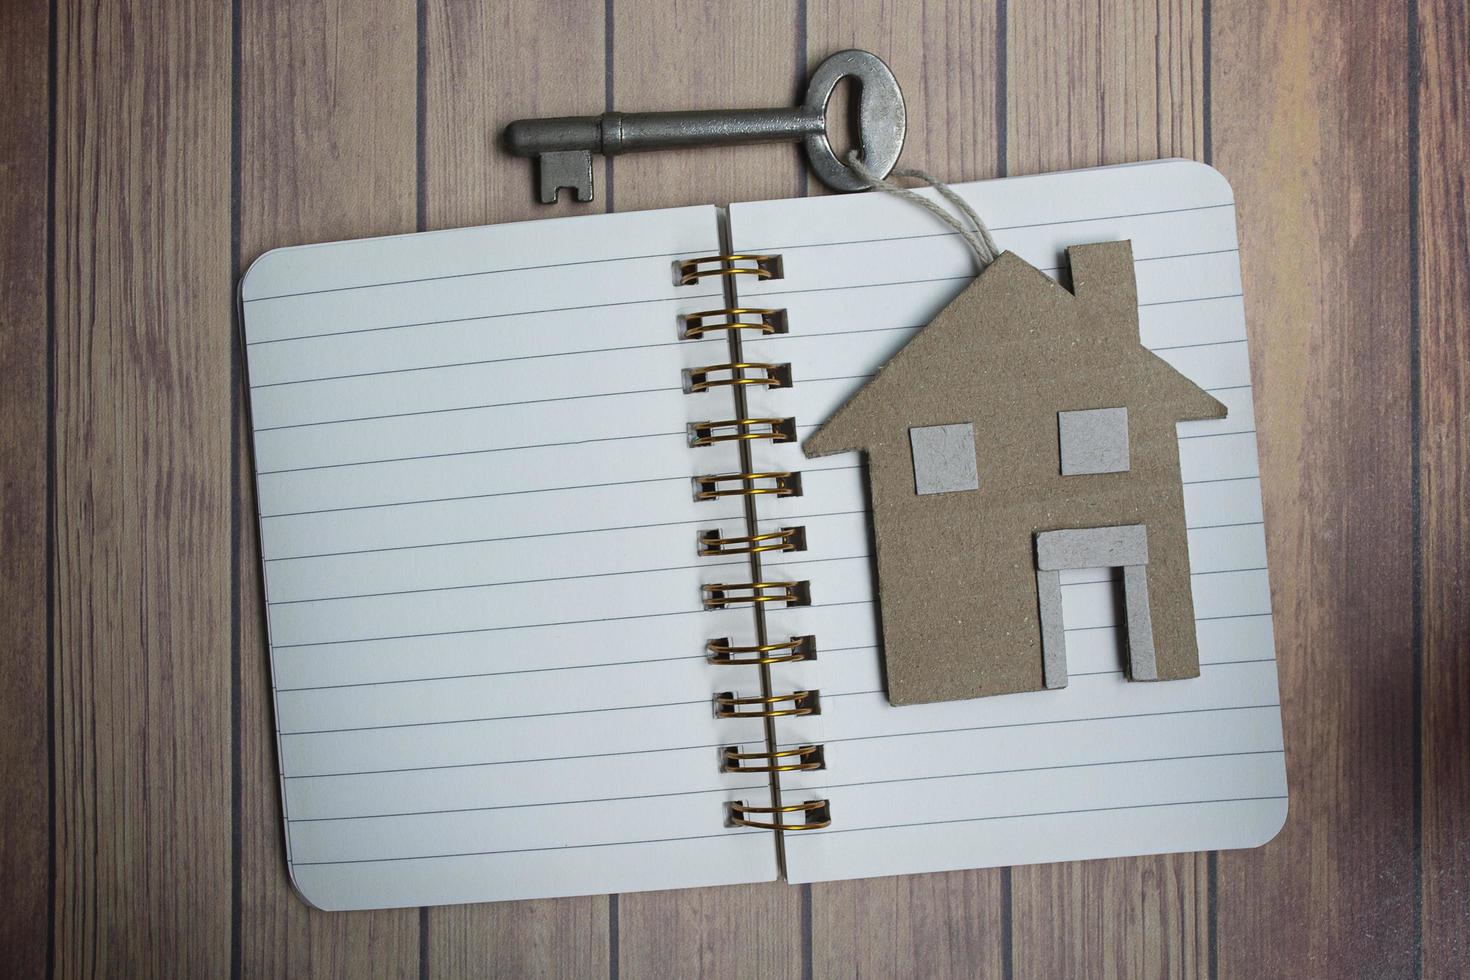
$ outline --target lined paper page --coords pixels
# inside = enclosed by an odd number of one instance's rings
[[[825,743],[828,769],[783,779],[787,799],[830,798],[832,828],[787,837],[789,877],[806,881],[1124,855],[1251,846],[1271,838],[1285,819],[1286,788],[1251,393],[1232,194],[1223,177],[1203,164],[1167,162],[961,185],[956,188],[989,223],[999,244],[1056,277],[1069,245],[1131,238],[1136,263],[1142,342],[1229,406],[1228,419],[1178,426],[1202,672],[1198,679],[1161,683],[1125,682],[1117,626],[1121,582],[1106,568],[1062,573],[1070,684],[1066,689],[932,705],[890,707],[882,691],[864,484],[857,454],[806,461],[796,446],[758,446],[759,467],[804,471],[804,497],[760,503],[765,529],[806,524],[809,551],[773,562],[772,576],[810,579],[813,606],[771,613],[776,634],[816,634],[820,660],[782,669],[779,687],[820,687],[823,713],[782,723],[782,741]],[[888,196],[868,195],[734,205],[730,219],[735,252],[782,254],[785,279],[740,286],[741,305],[787,307],[791,333],[747,342],[749,360],[792,362],[795,387],[753,394],[753,414],[794,416],[804,438],[974,278],[973,262],[958,238],[921,210]]]
[[[674,287],[673,260],[720,251],[716,209],[584,217],[279,250],[260,258],[241,285],[288,856],[296,886],[310,903],[333,909],[495,900],[768,880],[777,875],[770,834],[724,827],[724,799],[763,799],[759,781],[720,775],[716,746],[762,739],[758,724],[714,720],[709,696],[730,682],[701,657],[707,637],[745,632],[749,611],[704,612],[698,586],[728,570],[695,557],[696,533],[709,527],[742,534],[737,503],[694,502],[691,476],[737,469],[734,451],[688,448],[685,422],[728,415],[729,395],[684,395],[682,369],[726,360],[723,340],[679,341],[677,314],[722,305],[718,283]]]

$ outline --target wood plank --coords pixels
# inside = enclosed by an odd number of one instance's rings
[[[1017,0],[1008,6],[1007,45],[1007,160],[1010,174],[1024,174],[1177,156],[1204,159],[1203,0],[1165,0],[1157,4],[1132,4],[1126,0],[1046,2],[1042,0]]]
[[[423,176],[427,227],[450,227],[601,211],[601,203],[577,204],[566,191],[556,206],[544,206],[536,199],[534,164],[508,156],[497,145],[503,125],[520,117],[598,113],[603,111],[605,86],[603,5],[548,5],[526,0],[490,5],[434,0],[426,7]],[[608,897],[586,897],[436,908],[427,912],[425,946],[430,976],[607,976],[610,958]],[[603,163],[594,161],[598,195],[603,195]]]
[[[1203,157],[1203,21],[1201,0],[1177,0],[1146,6],[1111,0],[1105,3],[1020,0],[1007,8],[1007,161],[1010,174],[1030,173],[1173,156]],[[1202,855],[1184,854],[1018,868],[1012,872],[1012,939],[1015,976],[1201,976],[1208,971],[1207,858]]]
[[[618,905],[618,977],[724,978],[728,977],[795,978],[802,977],[803,941],[799,889],[783,882],[627,894],[620,897]]]
[[[886,976],[979,978],[1004,976],[1005,964],[1004,900],[1000,870],[954,872],[815,884],[811,888],[812,976],[818,978]]]
[[[1470,209],[1464,178],[1470,167],[1470,127],[1465,120],[1470,101],[1470,20],[1464,3],[1428,0],[1418,7],[1422,71],[1419,90],[1418,211],[1420,342],[1420,461],[1422,569],[1422,807],[1423,977],[1432,978],[1462,976],[1470,959],[1470,837],[1465,818],[1470,812],[1470,622],[1470,397],[1470,283],[1464,272],[1470,250]]]
[[[610,975],[609,900],[604,896],[439,907],[428,910],[425,922],[425,977],[605,977]]]
[[[953,2],[926,5],[922,17],[905,8],[876,4],[851,5],[830,0],[809,5],[806,51],[811,68],[835,51],[854,46],[878,53],[893,70],[904,93],[909,129],[900,165],[921,168],[954,182],[998,175],[996,95],[996,20],[993,6]],[[812,969],[813,977],[908,975],[935,977],[1000,976],[1006,947],[1003,871],[987,870],[895,878],[821,883],[810,886]],[[842,119],[841,108],[834,105],[828,119]],[[825,190],[812,178],[810,188],[814,194]]]
[[[220,154],[230,145],[230,23],[228,6],[204,1],[161,5],[135,1],[110,4],[56,3],[55,196],[55,679],[56,973],[215,976],[229,971],[231,930],[230,525],[231,355],[230,183]]]
[[[1013,879],[1015,976],[1179,977],[1207,975],[1207,857],[1203,854],[1184,854],[1061,864],[1015,869]]]
[[[240,148],[240,272],[263,251],[283,245],[413,231],[416,223],[416,137],[417,26],[414,5],[388,0],[365,2],[245,0],[241,9]],[[419,912],[415,909],[326,914],[310,908],[289,886],[284,856],[280,798],[248,435],[241,412],[238,508],[241,624],[239,673],[241,798],[240,803],[241,965],[244,976],[415,977],[419,970]]]
[[[796,7],[779,0],[760,0],[739,4],[692,4],[669,0],[650,0],[642,4],[614,4],[612,109],[626,111],[793,106],[805,88],[805,77],[797,81]],[[612,191],[604,200],[621,211],[785,197],[800,193],[805,181],[804,155],[794,144],[692,149],[628,154],[615,158],[603,186]]]
[[[612,103],[619,111],[792,105],[797,62],[794,6],[772,0],[736,5],[687,4],[672,0],[614,5]],[[620,974],[626,976],[797,976],[802,970],[800,891],[783,883],[766,884],[625,895],[619,900],[617,921]],[[616,158],[601,191],[607,204],[622,211],[789,196],[800,188],[794,147],[756,146],[632,154]]]
[[[1288,8],[1227,0],[1212,8],[1213,132],[1216,163],[1233,183],[1240,209],[1244,287],[1252,350],[1291,803],[1284,832],[1262,850],[1220,853],[1218,868],[1218,964],[1220,976],[1409,976],[1415,970],[1414,759],[1413,533],[1410,388],[1411,334],[1406,57],[1408,33],[1403,9],[1370,3],[1307,3]]]
[[[894,73],[904,94],[908,128],[900,166],[922,168],[952,183],[997,176],[999,127],[996,112],[996,13],[992,6],[950,0],[925,5],[922,18],[900,7],[875,3],[856,5],[835,0],[819,0],[809,5],[806,54],[811,69],[834,52],[855,46],[879,54]],[[814,177],[810,182],[813,193],[822,187]],[[837,120],[835,105],[828,119]]]
[[[502,128],[516,118],[598,114],[605,110],[604,5],[591,3],[550,5],[532,0],[517,0],[491,5],[455,3],[451,0],[427,0],[424,93],[424,150],[426,227],[456,227],[603,211],[604,158],[594,157],[595,203],[578,205],[565,190],[556,206],[539,204],[535,163],[510,156],[500,146]]]
[[[0,903],[7,911],[0,919],[0,944],[15,976],[40,976],[45,970],[48,933],[49,743],[47,732],[48,618],[47,579],[49,375],[47,262],[48,236],[47,211],[49,98],[48,3],[31,0],[0,8],[0,89],[8,94],[0,104],[0,180],[7,190],[0,202],[0,224],[7,230],[0,243],[0,379],[0,459],[4,460],[0,491],[0,625],[9,655],[0,682],[0,783],[7,787],[0,801]]]

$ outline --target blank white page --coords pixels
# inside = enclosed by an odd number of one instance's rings
[[[1227,182],[1211,168],[1181,160],[959,185],[955,188],[987,220],[999,245],[1057,276],[1067,245],[1131,238],[1136,265],[1142,342],[1229,406],[1228,419],[1178,426],[1202,670],[1197,680],[1127,683],[1115,620],[1119,583],[1108,569],[1063,573],[1070,684],[1066,689],[929,705],[891,707],[882,690],[864,483],[858,454],[805,461],[797,445],[757,446],[758,468],[803,470],[805,496],[760,504],[765,529],[805,524],[809,550],[774,562],[772,575],[809,579],[813,606],[771,613],[776,634],[816,634],[819,660],[779,670],[781,686],[821,689],[821,715],[780,722],[782,742],[826,744],[827,770],[784,777],[785,798],[830,798],[833,824],[826,830],[787,835],[788,877],[805,881],[1257,845],[1275,835],[1287,812],[1284,760],[1233,198]],[[795,387],[753,394],[753,415],[795,416],[803,439],[974,278],[975,266],[956,234],[913,205],[884,194],[733,205],[729,216],[735,252],[782,254],[784,279],[740,285],[741,305],[786,307],[791,332],[747,343],[747,359],[792,363]]]
[[[747,632],[749,611],[704,612],[698,586],[731,570],[694,556],[698,530],[743,528],[736,502],[694,502],[691,476],[737,469],[735,453],[687,446],[686,422],[729,414],[729,394],[684,395],[682,369],[727,359],[722,341],[680,341],[677,314],[722,305],[719,282],[675,287],[674,259],[720,252],[717,210],[708,207],[554,220],[276,250],[256,261],[241,286],[288,859],[296,887],[311,904],[330,909],[438,904],[772,880],[777,874],[770,833],[726,828],[724,800],[765,798],[760,779],[719,774],[717,745],[763,743],[757,723],[713,719],[710,696],[732,683],[702,659],[706,638]]]

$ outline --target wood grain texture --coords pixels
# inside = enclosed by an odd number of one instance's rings
[[[1243,275],[1256,396],[1291,805],[1285,830],[1265,849],[1221,853],[1218,868],[1218,963],[1221,976],[1411,976],[1416,969],[1415,694],[1413,421],[1410,392],[1415,339],[1411,303],[1410,157],[1407,21],[1403,7],[1369,3],[1310,3],[1288,8],[1227,0],[1213,5],[1213,129],[1216,164],[1231,179],[1240,205]]]
[[[61,975],[221,975],[229,970],[231,934],[230,537],[231,356],[230,179],[214,150],[230,144],[230,11],[203,0],[196,3],[56,3],[55,188],[55,535],[55,971]]]
[[[1418,161],[1419,454],[1422,640],[1421,667],[1422,812],[1423,976],[1429,978],[1464,977],[1470,970],[1470,742],[1470,517],[1470,277],[1470,203],[1465,182],[1470,171],[1470,74],[1470,17],[1464,3],[1430,0],[1419,7],[1418,42],[1421,46],[1418,127]]]
[[[0,868],[0,947],[17,977],[44,974],[48,933],[49,837],[47,536],[48,532],[48,361],[47,216],[49,99],[48,4],[31,0],[0,6],[0,90],[8,94],[0,103],[0,181],[6,189],[0,200],[0,226],[8,230],[0,242],[0,461],[0,624],[10,654],[0,680]]]
[[[1004,926],[1005,902],[999,870],[953,872],[811,885],[811,976],[818,978],[857,977],[997,977],[1005,975],[1007,942]]]
[[[722,978],[728,977],[801,978],[803,930],[798,889],[781,882],[621,895],[618,904],[618,977]]]
[[[1027,173],[1173,156],[1202,157],[1204,17],[1200,0],[1176,0],[1150,5],[1019,0],[1010,4],[1006,28],[1007,160],[1009,173]],[[1012,873],[1012,976],[1042,978],[1075,975],[1118,977],[1207,976],[1209,938],[1207,857],[1187,854],[1017,868]]]
[[[612,108],[623,111],[792,106],[806,88],[797,48],[797,6],[784,0],[756,0],[735,4],[709,4],[677,0],[649,0],[640,3],[613,3]],[[608,172],[609,205],[621,211],[786,197],[800,193],[805,181],[804,156],[795,143],[626,154],[615,158]]]
[[[958,180],[994,177],[999,168],[996,88],[1001,74],[994,60],[998,26],[993,6],[962,3],[925,4],[920,12],[883,4],[855,5],[833,1],[810,4],[807,22],[807,61],[812,68],[833,52],[854,46],[880,53],[903,86],[909,127],[902,163]],[[1007,910],[1003,870],[984,870],[899,878],[811,884],[811,952],[814,977],[919,975],[929,977],[1001,976],[1005,968]],[[808,183],[813,193],[824,190],[814,178]],[[828,119],[843,118],[835,106]]]
[[[1002,73],[996,62],[998,23],[994,5],[947,1],[922,4],[917,10],[886,4],[855,4],[832,0],[816,0],[808,5],[805,57],[812,70],[827,56],[852,46],[879,53],[898,78],[904,94],[908,125],[901,166],[922,168],[953,182],[998,176],[1000,125],[996,111],[996,90]],[[826,190],[814,177],[808,182],[812,194]],[[834,122],[842,118],[834,106],[828,117]]]
[[[1059,864],[1014,869],[1013,876],[1013,976],[1047,978],[1070,976],[1109,977],[1192,977],[1208,975],[1208,918],[1206,856],[1199,853]]]
[[[1015,175],[1176,156],[1204,159],[1203,0],[1164,0],[1146,4],[1115,0],[1063,0],[1014,0],[1008,5],[1006,84],[1008,173]]]
[[[603,111],[605,80],[604,9],[601,3],[544,4],[529,0],[490,5],[434,0],[425,9],[423,112],[420,160],[425,227],[450,227],[602,211],[605,184],[601,157],[593,162],[598,200],[591,204],[576,204],[565,191],[556,206],[542,206],[535,197],[535,166],[500,152],[495,141],[505,124],[522,117],[597,113]],[[607,976],[611,965],[609,898],[597,896],[436,908],[426,912],[424,946],[428,977],[519,977]]]
[[[239,271],[265,250],[298,243],[414,231],[416,220],[416,17],[413,7],[393,0],[291,0],[247,0],[241,5],[239,104]],[[417,977],[419,972],[419,911],[401,910],[326,914],[309,908],[286,878],[274,725],[247,426],[242,410],[239,414],[238,556],[241,620],[239,625],[240,905],[239,961],[243,976]]]
[[[424,27],[424,171],[426,227],[437,228],[533,219],[604,210],[606,180],[604,157],[593,158],[596,201],[580,205],[564,190],[555,206],[541,205],[537,198],[536,166],[502,152],[497,141],[505,125],[517,118],[598,114],[605,110],[605,7],[591,0],[552,4],[529,0],[489,4],[470,4],[446,0],[428,0]]]

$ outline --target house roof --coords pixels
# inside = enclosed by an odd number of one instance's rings
[[[1139,342],[1136,287],[1130,242],[1123,241],[1074,246],[1066,249],[1073,286],[1071,292],[1010,251],[1002,254],[803,444],[806,455],[815,456],[868,448],[882,440],[873,433],[890,425],[898,408],[915,399],[932,403],[935,387],[951,394],[956,413],[971,415],[946,421],[988,421],[999,415],[1034,408],[1035,389],[1067,403],[1054,406],[1057,410],[1123,405],[1141,413],[1156,413],[1175,421],[1223,418],[1227,408]],[[1058,375],[1076,382],[1058,395]],[[907,424],[922,425],[946,420],[909,418]]]

